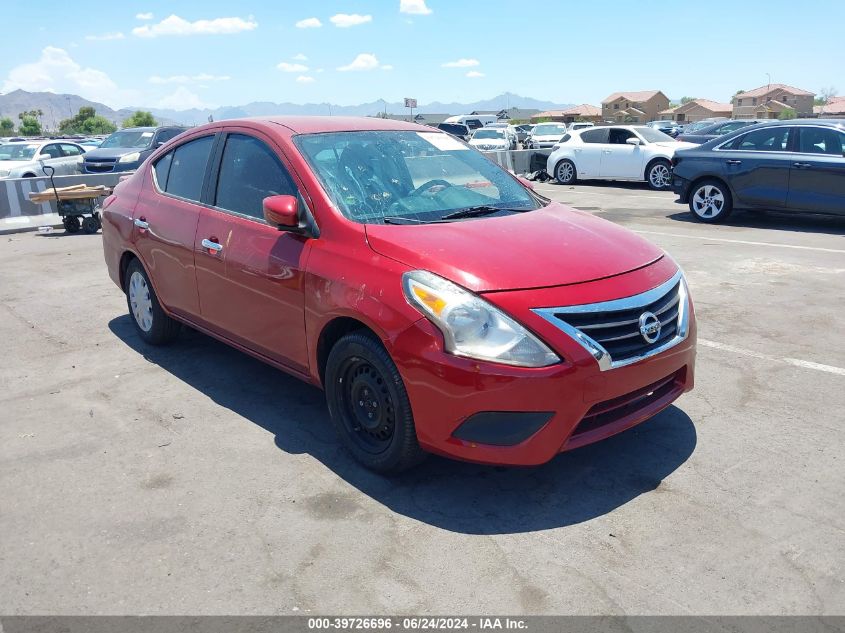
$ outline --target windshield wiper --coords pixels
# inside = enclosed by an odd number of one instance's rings
[[[530,210],[526,209],[505,208],[488,205],[479,205],[462,209],[442,216],[440,220],[449,220],[483,216],[488,215],[502,211],[518,213]]]
[[[414,218],[398,216],[389,216],[381,218],[384,224],[402,225],[417,224],[426,224],[430,221],[421,220]]]

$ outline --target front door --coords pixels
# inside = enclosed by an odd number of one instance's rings
[[[790,156],[787,152],[790,130],[790,126],[773,126],[750,131],[737,137],[717,151],[722,163],[722,169],[735,194],[737,205],[768,209],[785,208],[790,176]]]
[[[845,215],[845,133],[828,128],[807,126],[798,128],[797,152],[791,155],[791,163],[787,207],[792,210],[807,211]]]
[[[133,214],[133,239],[136,249],[154,284],[159,301],[171,311],[193,319],[199,315],[199,303],[196,289],[194,243],[201,210],[200,200],[214,140],[213,134],[189,140],[157,159],[151,171],[154,187],[143,187]]]
[[[607,144],[603,146],[601,158],[600,174],[602,178],[621,178],[630,179],[643,177],[643,151],[640,146],[626,144],[629,138],[640,139],[633,131],[623,128],[609,128]]]
[[[203,211],[196,236],[197,282],[203,323],[219,334],[264,356],[302,372],[307,371],[308,363],[305,335],[303,283],[305,260],[309,251],[309,237],[278,230],[263,220],[263,199],[275,195],[300,195],[290,172],[281,159],[279,148],[269,139],[251,129],[231,128],[227,132],[220,157],[216,188],[211,191],[211,207]],[[304,199],[300,196],[300,206],[304,208]]]

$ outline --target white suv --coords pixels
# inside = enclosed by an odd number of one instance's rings
[[[679,142],[663,133],[646,126],[608,126],[604,127],[593,127],[568,133],[555,145],[547,163],[547,172],[562,184],[572,184],[577,179],[594,179],[646,181],[652,189],[665,190],[671,187],[671,162],[676,150],[694,147],[694,144]]]

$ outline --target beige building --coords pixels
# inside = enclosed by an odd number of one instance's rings
[[[659,113],[660,118],[684,123],[693,122],[719,117],[730,118],[732,113],[732,105],[728,103],[721,103],[705,99],[695,99],[681,105],[664,110]]]
[[[815,106],[813,109],[815,115],[821,118],[845,118],[845,96],[836,96],[830,98],[827,104],[819,106]]]
[[[563,110],[552,110],[538,113],[530,117],[532,122],[537,122],[541,120],[549,120],[557,122],[570,123],[576,121],[584,121],[599,122],[602,118],[602,110],[595,106],[588,104],[582,104]]]
[[[611,121],[618,123],[643,123],[659,119],[659,113],[669,108],[670,100],[660,91],[637,91],[633,92],[615,92],[602,101],[602,120]]]
[[[793,109],[798,117],[812,116],[815,93],[782,84],[770,84],[753,90],[739,93],[732,98],[732,111],[734,119],[777,119],[784,110]]]

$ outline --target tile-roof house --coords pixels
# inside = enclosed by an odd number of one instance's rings
[[[809,116],[813,114],[813,109],[815,93],[783,84],[769,84],[752,90],[739,93],[732,98],[732,110],[733,118],[740,119],[774,119],[779,118],[781,112],[788,108],[794,110],[797,116]]]
[[[602,110],[595,106],[588,104],[582,104],[563,110],[551,110],[537,113],[531,117],[532,122],[536,122],[542,120],[548,120],[567,123],[575,122],[576,120],[597,122],[601,121],[602,115]]]
[[[610,95],[602,101],[602,118],[607,121],[612,121],[618,123],[643,123],[658,119],[659,113],[669,107],[670,101],[661,90],[646,91],[616,92]]]
[[[845,118],[845,96],[834,96],[836,97],[831,97],[825,105],[814,106],[813,110],[814,114],[822,118]]]
[[[660,112],[660,118],[670,120],[681,122],[693,122],[716,117],[731,117],[732,111],[732,105],[729,103],[721,103],[706,99],[694,99],[686,103]]]

